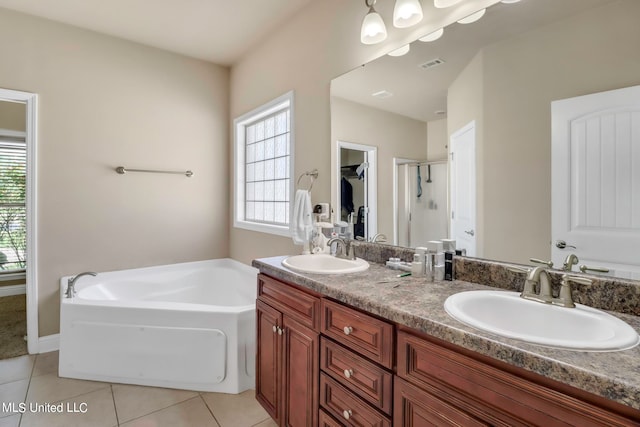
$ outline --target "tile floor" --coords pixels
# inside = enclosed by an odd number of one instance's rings
[[[0,361],[0,427],[30,427],[34,426],[59,427],[103,427],[125,426],[130,427],[191,427],[275,427],[276,425],[255,400],[253,389],[237,395],[188,391],[61,378],[57,377],[58,351],[36,355],[28,355]],[[44,412],[35,404],[49,404],[48,411]],[[56,408],[63,408],[63,413],[53,413]],[[20,414],[20,403],[24,404],[25,410]],[[8,403],[15,404],[11,408]]]

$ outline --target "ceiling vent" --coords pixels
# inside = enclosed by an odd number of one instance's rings
[[[421,64],[419,64],[419,67],[425,69],[429,69],[445,63],[445,61],[439,58],[436,58],[425,62]]]
[[[392,96],[394,95],[390,92],[385,90],[382,90],[371,94],[373,95],[372,96],[380,99],[384,99]]]

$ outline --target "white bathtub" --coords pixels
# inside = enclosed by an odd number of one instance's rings
[[[68,276],[60,280],[61,307],[59,376],[64,377],[212,392],[239,393],[255,386],[255,325],[256,269],[230,259],[212,260],[102,273],[94,277],[88,276],[80,278],[75,285],[77,293],[73,299],[64,298]]]

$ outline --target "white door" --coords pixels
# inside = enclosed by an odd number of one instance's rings
[[[611,268],[616,276],[640,278],[640,86],[599,93],[552,102],[552,258],[556,265],[561,265],[564,258],[570,253],[577,254],[581,265]],[[567,245],[563,250],[557,241],[564,241]]]
[[[476,179],[475,134],[475,122],[473,121],[451,135],[449,147],[451,186],[451,238],[456,240],[457,249],[466,249],[467,256],[478,256],[476,244],[477,237],[476,226]]]

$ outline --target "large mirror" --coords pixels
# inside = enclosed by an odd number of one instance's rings
[[[625,237],[628,246],[610,252],[608,260],[596,259],[580,253],[582,248],[567,240],[564,249],[555,243],[561,238],[552,234],[552,191],[558,182],[552,176],[552,102],[560,100],[640,85],[640,28],[636,19],[640,14],[640,3],[636,0],[524,0],[512,4],[498,3],[489,8],[483,18],[472,24],[453,24],[434,42],[413,41],[407,55],[396,57],[387,55],[331,81],[332,151],[340,140],[377,147],[378,193],[376,208],[377,232],[386,234],[393,243],[414,248],[427,240],[447,238],[472,241],[472,255],[484,258],[528,264],[531,257],[546,260],[576,253],[581,263],[615,265],[617,257],[630,250],[640,251],[640,220],[632,220],[612,231]],[[630,149],[628,180],[632,189],[616,207],[618,215],[640,219],[640,148]],[[617,176],[615,160],[589,169],[596,177]],[[626,268],[621,277],[640,278],[640,269]],[[640,131],[632,131],[629,147],[640,146]],[[470,137],[475,151],[465,152],[454,147],[466,147]],[[600,210],[607,210],[603,195]],[[451,161],[451,151],[460,161]]]

